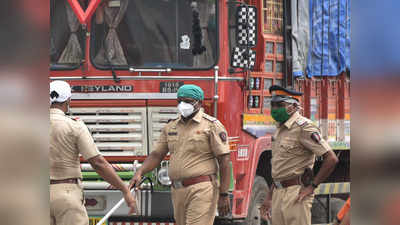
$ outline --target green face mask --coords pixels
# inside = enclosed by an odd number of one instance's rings
[[[290,116],[287,112],[285,107],[280,107],[282,108],[272,109],[271,110],[271,115],[274,120],[280,123],[284,123],[286,121],[290,118]]]

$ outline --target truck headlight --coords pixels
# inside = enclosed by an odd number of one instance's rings
[[[171,181],[168,174],[168,165],[166,162],[165,164],[161,166],[160,170],[158,172],[158,180],[161,184],[166,186],[170,186],[172,182]]]

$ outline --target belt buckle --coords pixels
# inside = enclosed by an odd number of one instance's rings
[[[283,187],[282,183],[278,181],[274,181],[274,184],[276,188],[283,188]]]
[[[183,186],[183,185],[182,181],[173,181],[172,183],[174,188],[176,189],[184,187]]]

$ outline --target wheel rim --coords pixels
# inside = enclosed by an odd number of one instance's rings
[[[248,225],[270,225],[270,222],[265,220],[261,219],[260,211],[259,210],[264,201],[266,194],[267,194],[265,190],[268,189],[267,183],[265,181],[262,177],[256,177],[254,183],[252,190],[251,202],[249,207],[248,216],[247,216],[245,224]]]
[[[269,222],[267,221],[261,220],[261,217],[259,209],[261,207],[263,199],[258,198],[258,200],[255,206],[250,213],[249,217],[248,225],[269,225]],[[259,202],[260,201],[262,202]]]
[[[253,208],[249,218],[250,218],[250,224],[248,225],[261,225],[261,219],[259,209],[261,205],[261,203],[257,203]]]

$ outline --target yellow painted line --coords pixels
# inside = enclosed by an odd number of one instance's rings
[[[350,183],[345,183],[344,186],[344,191],[349,192],[350,192]]]
[[[344,182],[342,183],[323,183],[319,185],[319,187],[313,192],[317,195],[330,194],[349,193],[350,191],[350,183],[348,182]]]
[[[335,185],[334,183],[334,188],[333,192],[336,193],[339,191],[339,187],[340,183],[336,183]]]
[[[326,184],[326,186],[324,192],[325,193],[329,193],[330,185],[331,184]]]

